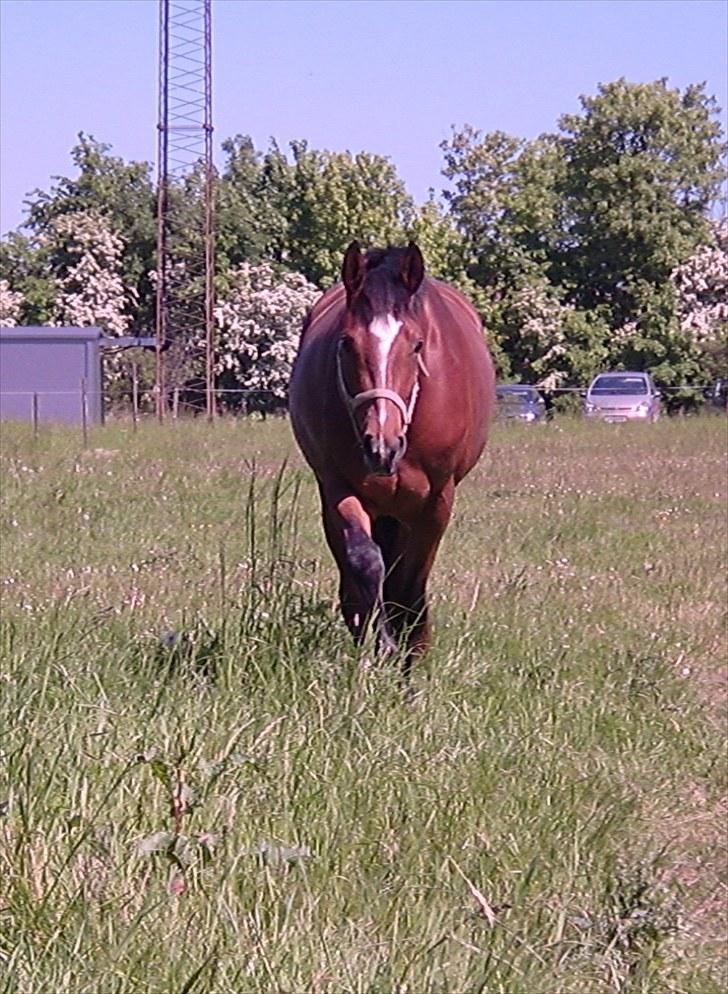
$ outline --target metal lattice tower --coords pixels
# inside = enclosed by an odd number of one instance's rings
[[[214,417],[214,174],[212,158],[211,31],[211,0],[159,0],[159,89],[156,318],[157,367],[157,415],[162,421],[170,395],[191,380],[201,382],[203,359],[207,418]]]

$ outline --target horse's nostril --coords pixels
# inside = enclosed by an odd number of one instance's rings
[[[379,465],[382,461],[382,445],[374,435],[367,433],[363,439],[365,456],[369,461],[371,465]]]

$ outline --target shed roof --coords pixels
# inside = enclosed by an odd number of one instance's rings
[[[104,347],[125,348],[154,348],[156,344],[156,338],[152,336],[106,336],[101,328],[95,327],[13,326],[15,327],[0,327],[0,338],[16,341],[88,341],[92,342],[97,341]]]
[[[0,338],[11,338],[17,340],[30,340],[47,339],[93,341],[103,337],[103,330],[98,327],[74,327],[26,326],[17,326],[15,327],[0,327]]]

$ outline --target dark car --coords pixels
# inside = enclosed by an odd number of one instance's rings
[[[528,423],[538,423],[546,421],[546,405],[538,390],[534,386],[515,384],[501,385],[496,386],[497,410],[499,418],[508,421],[520,421]]]
[[[704,398],[712,408],[723,411],[728,411],[728,379],[720,377],[719,376],[710,386],[704,390]]]

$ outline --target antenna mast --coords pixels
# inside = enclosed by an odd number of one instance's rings
[[[214,373],[215,358],[214,309],[214,170],[212,158],[211,27],[211,0],[159,0],[159,86],[156,303],[156,391],[158,420],[164,420],[169,394],[200,373],[203,353],[205,361],[205,393],[207,418],[215,416]]]

